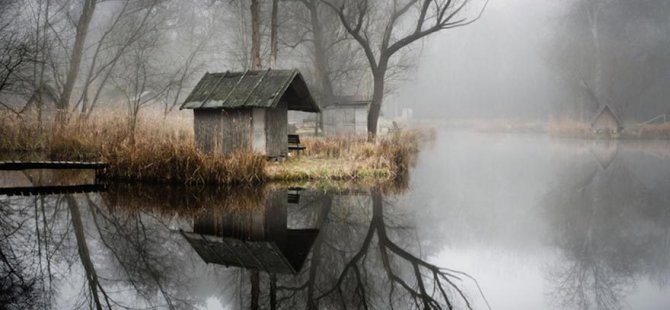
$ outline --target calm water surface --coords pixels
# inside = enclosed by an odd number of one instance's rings
[[[552,139],[540,136],[500,135],[442,132],[433,145],[423,151],[406,184],[373,188],[350,187],[333,190],[299,189],[276,186],[248,189],[192,189],[113,184],[105,192],[21,197],[0,196],[0,303],[15,309],[131,308],[222,309],[388,308],[525,309],[670,309],[670,144],[666,142],[602,142]],[[24,175],[5,175],[2,185],[26,181]]]

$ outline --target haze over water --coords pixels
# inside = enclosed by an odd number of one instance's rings
[[[401,284],[420,292],[414,264],[420,266],[421,278],[437,305],[445,306],[430,268],[444,271],[474,309],[510,309],[666,309],[670,302],[670,236],[668,203],[670,199],[670,149],[667,142],[649,141],[634,142],[562,140],[532,135],[494,135],[440,131],[435,143],[425,148],[410,175],[407,190],[345,188],[335,191],[287,189],[276,185],[258,189],[212,191],[111,184],[107,192],[36,197],[0,197],[3,209],[3,252],[13,251],[18,261],[11,261],[25,281],[33,285],[27,290],[32,302],[58,309],[68,309],[90,303],[90,274],[95,270],[97,290],[104,290],[114,307],[247,308],[254,304],[269,308],[273,300],[280,309],[312,306],[335,308],[362,306],[403,309],[422,305],[425,299],[410,294]],[[448,299],[458,308],[467,307],[456,289],[446,288]],[[41,241],[34,235],[36,224],[40,229]],[[19,278],[3,283],[8,289]],[[395,275],[393,295],[389,279]],[[52,286],[44,286],[50,273]],[[80,252],[84,240],[88,253]],[[251,296],[257,288],[258,301]],[[272,289],[272,272],[277,279]]]

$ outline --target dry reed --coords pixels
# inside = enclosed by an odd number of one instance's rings
[[[129,132],[124,117],[110,113],[103,117],[84,121],[75,119],[57,129],[40,127],[38,123],[15,120],[6,115],[0,115],[0,152],[13,152],[44,153],[50,160],[100,160],[110,164],[102,176],[108,179],[177,184],[257,184],[268,180],[279,181],[324,180],[358,180],[369,179],[392,180],[404,174],[412,164],[421,142],[434,138],[434,131],[409,131],[397,132],[378,138],[376,142],[369,142],[363,137],[335,137],[303,138],[303,143],[306,147],[304,154],[279,163],[268,164],[263,156],[249,151],[245,151],[227,156],[203,153],[197,149],[192,132],[192,119],[141,119],[134,133]]]
[[[162,183],[189,184],[252,184],[261,182],[265,179],[264,169],[266,161],[264,157],[251,152],[242,152],[228,156],[204,154],[196,148],[193,137],[184,121],[176,120],[142,120],[133,135],[127,128],[125,121],[119,117],[111,116],[106,118],[86,121],[74,120],[56,130],[49,128],[39,128],[38,124],[3,118],[0,127],[0,151],[23,152],[44,152],[50,160],[100,160],[110,164],[102,176],[110,179]]]

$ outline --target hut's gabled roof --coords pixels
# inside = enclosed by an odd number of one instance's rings
[[[616,122],[618,127],[622,127],[622,125],[619,119],[612,109],[609,105],[604,105],[598,112],[595,116],[591,121],[591,126],[593,126],[596,122],[599,119],[605,115],[610,115]]]
[[[263,271],[270,273],[295,274],[300,271],[319,231],[307,228],[302,230],[286,230],[288,243],[278,244],[273,240],[245,240],[228,237],[205,235],[191,232],[179,231],[206,263],[210,263]]]
[[[288,109],[309,112],[320,112],[319,108],[311,95],[301,74],[296,70],[273,70],[269,69],[262,71],[230,72],[220,73],[206,73],[181,106],[180,109],[213,109],[250,107],[265,108],[275,108],[282,97],[288,103]]]

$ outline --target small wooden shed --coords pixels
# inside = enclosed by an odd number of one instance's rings
[[[370,104],[370,100],[353,97],[338,97],[333,104],[329,105],[323,109],[323,126],[324,134],[331,136],[336,135],[367,135],[367,115]]]
[[[206,73],[179,109],[194,109],[194,132],[198,147],[209,154],[214,152],[228,154],[242,150],[251,150],[270,157],[286,156],[288,151],[288,110],[292,110],[317,113],[321,111],[310,93],[302,75],[296,70],[268,70],[262,71],[231,72],[219,73]]]
[[[620,121],[616,115],[608,105],[604,105],[596,115],[591,123],[591,129],[594,134],[618,134],[623,128]]]

